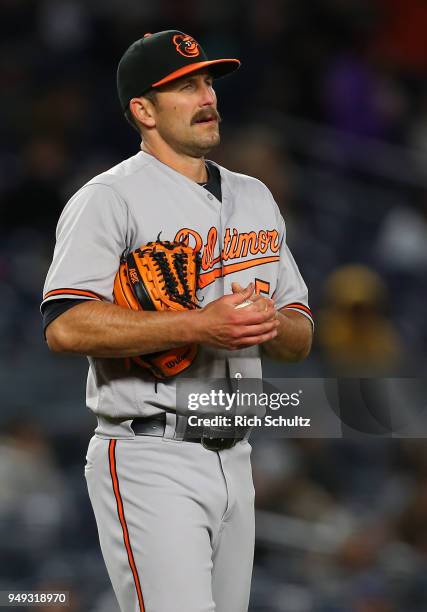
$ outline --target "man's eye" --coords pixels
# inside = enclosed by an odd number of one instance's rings
[[[184,90],[189,89],[193,87],[193,84],[190,82],[186,83],[182,88]]]

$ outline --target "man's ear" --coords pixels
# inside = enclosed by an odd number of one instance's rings
[[[132,98],[129,103],[129,107],[130,111],[136,120],[140,123],[145,127],[150,128],[155,127],[156,123],[153,112],[154,108],[152,103],[148,99],[143,97],[137,98]]]

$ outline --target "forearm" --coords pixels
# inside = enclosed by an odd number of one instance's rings
[[[312,326],[310,321],[303,315],[293,311],[289,310],[284,312],[280,310],[277,314],[280,324],[277,337],[264,343],[262,347],[266,354],[274,359],[291,362],[295,362],[300,361],[307,357],[311,349],[312,337]]]
[[[131,311],[113,304],[103,302],[91,301],[76,305],[61,315],[50,324],[46,331],[46,337],[50,348],[55,351],[81,354],[96,357],[129,357],[168,349],[200,341],[200,327],[198,323],[199,311],[191,311],[175,312],[171,311],[153,312]]]
[[[75,305],[50,323],[46,330],[46,337],[50,349],[56,352],[76,353],[96,357],[120,358],[136,356],[165,350],[190,344],[205,344],[212,347],[228,350],[236,350],[264,343],[276,336],[278,325],[273,304],[254,304],[250,307],[237,309],[236,306],[249,298],[253,291],[253,285],[236,295],[232,294],[223,296],[211,302],[201,309],[179,311],[135,311],[112,304],[99,301],[89,301]]]

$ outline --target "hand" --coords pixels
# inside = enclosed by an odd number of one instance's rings
[[[278,318],[278,314],[275,305],[274,300],[264,296],[258,295],[253,293],[247,300],[250,301],[255,305],[259,311],[270,311],[271,307],[273,308],[272,318]],[[238,282],[232,282],[232,288],[233,294],[240,294],[245,291]]]
[[[226,295],[210,303],[199,312],[200,320],[200,342],[219,348],[234,350],[256,345],[272,339],[277,336],[277,327],[279,326],[273,301],[267,298],[262,298],[253,294],[254,289],[253,282],[244,289],[238,286],[233,294]],[[244,308],[237,309],[234,307],[249,299],[254,303]]]

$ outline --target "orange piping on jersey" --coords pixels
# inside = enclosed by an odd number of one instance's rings
[[[130,542],[129,534],[125,517],[124,512],[123,504],[120,492],[119,483],[117,473],[115,451],[117,440],[115,439],[111,439],[109,445],[109,461],[110,471],[119,519],[122,527],[124,543],[127,553],[129,563],[134,579],[139,605],[140,612],[145,612],[145,608],[142,593],[138,572],[136,567]]]
[[[63,288],[59,289],[50,291],[45,294],[44,299],[54,296],[63,295],[72,295],[95,298],[101,301],[102,297],[94,292],[86,290],[82,290],[69,288]]]
[[[200,289],[204,288],[222,276],[222,269],[218,267],[208,272],[201,274],[200,275],[198,281],[198,288],[201,288]]]
[[[292,303],[284,306],[284,308],[287,308],[298,309],[302,310],[308,314],[312,317],[313,316],[311,311],[308,307],[303,304],[299,303]]]
[[[214,282],[216,278],[227,276],[229,274],[247,269],[261,265],[279,261],[281,256],[266,256],[268,257],[263,257],[246,261],[225,265],[221,268],[216,268],[205,273],[200,274],[199,279],[199,288],[203,288]]]

